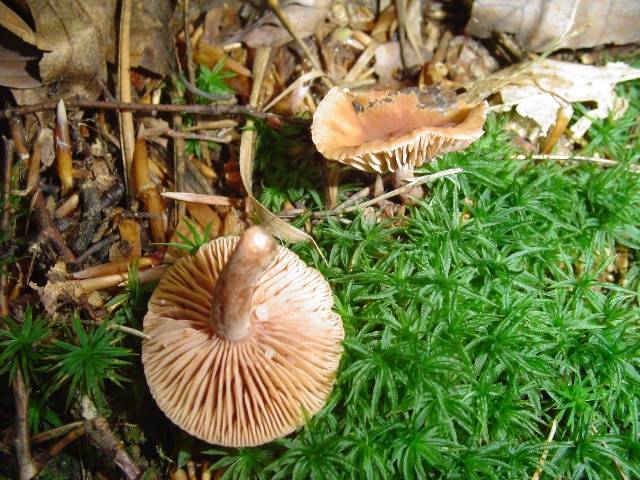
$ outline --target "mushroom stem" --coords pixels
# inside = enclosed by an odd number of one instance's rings
[[[402,164],[400,168],[393,173],[392,182],[394,188],[400,188],[415,179],[414,174],[414,164]],[[413,199],[416,198],[421,199],[425,196],[421,186],[417,185],[408,192],[400,195],[400,197],[405,203],[414,204]]]
[[[251,329],[252,297],[258,281],[275,257],[277,250],[277,244],[271,235],[261,227],[255,226],[246,230],[241,237],[235,250],[231,255],[219,276],[214,287],[213,296],[214,304],[212,308],[210,319],[210,325],[216,333],[230,341],[240,341],[247,337]]]

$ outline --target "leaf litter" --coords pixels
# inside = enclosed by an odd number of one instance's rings
[[[272,1],[258,9],[253,3],[132,1],[129,45],[131,101],[120,105],[117,81],[120,17],[116,2],[33,2],[4,14],[0,24],[23,45],[0,57],[15,108],[1,113],[10,119],[7,132],[19,154],[9,160],[7,234],[2,236],[2,314],[12,316],[10,349],[0,351],[27,375],[48,370],[54,382],[26,390],[13,382],[16,409],[30,399],[29,422],[12,434],[10,415],[0,416],[2,436],[30,448],[27,432],[47,437],[54,455],[40,447],[0,468],[0,473],[27,479],[33,470],[72,476],[88,458],[96,474],[138,478],[198,478],[207,478],[209,468],[224,478],[357,477],[360,470],[366,478],[482,477],[568,475],[580,469],[590,476],[637,476],[632,450],[634,378],[632,360],[637,354],[637,189],[637,114],[638,110],[637,59],[580,64],[619,51],[603,45],[637,41],[618,2],[608,2],[610,30],[597,29],[601,11],[586,1],[561,3],[567,14],[560,19],[546,2],[505,6],[479,0],[463,15],[462,2]],[[252,223],[260,223],[320,270],[333,283],[336,308],[346,326],[345,359],[333,395],[325,409],[296,434],[258,449],[213,449],[194,441],[162,416],[149,397],[137,358],[148,294],[169,265],[213,238],[240,233]],[[492,110],[482,138],[462,152],[442,156],[416,170],[417,179],[395,189],[390,178],[328,165],[312,144],[308,127],[320,102],[334,84],[352,91],[412,88],[450,90],[472,105],[488,98]],[[129,111],[138,135],[131,189],[127,192],[117,112]],[[23,356],[16,339],[30,337],[27,305],[44,315],[46,338],[35,355]],[[87,433],[102,456],[74,453],[66,446]],[[66,120],[52,113],[61,96],[70,104]],[[607,403],[598,398],[598,381],[616,392]],[[584,459],[571,448],[581,440],[589,453]],[[85,353],[97,351],[105,363],[92,364]],[[425,191],[423,201],[409,198],[414,187]],[[61,160],[61,145],[71,156],[71,164]],[[26,63],[39,66],[35,77]],[[597,47],[587,52],[567,49]]]

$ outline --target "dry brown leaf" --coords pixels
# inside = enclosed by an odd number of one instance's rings
[[[21,17],[8,7],[4,3],[0,2],[0,26],[5,28],[24,41],[32,45],[36,45],[36,35],[30,27]]]
[[[170,0],[134,0],[132,4],[131,37],[131,46],[130,59],[132,67],[141,67],[160,75],[168,75],[173,71],[174,63],[174,52],[173,33],[171,29],[171,20],[173,4]],[[112,38],[116,38],[115,33]]]
[[[18,89],[35,88],[41,86],[41,82],[29,71],[33,71],[29,66],[38,61],[38,57],[33,55],[26,55],[6,47],[0,44],[0,86],[4,86]]]
[[[114,15],[114,1],[92,2],[82,2],[75,0],[59,0],[55,2],[44,0],[27,0],[36,28],[37,41],[36,46],[46,52],[39,65],[42,81],[46,84],[57,84],[59,95],[78,95],[82,97],[96,98],[101,90],[100,81],[106,81],[106,56],[107,46],[112,33],[110,28]]]
[[[300,37],[304,38],[313,34],[318,26],[324,19],[331,5],[331,0],[284,0],[279,4]],[[292,40],[291,36],[283,26],[273,12],[266,10],[264,15],[255,23],[234,39],[245,43],[252,48],[261,47],[275,47],[280,46]]]
[[[531,51],[540,52],[548,48],[551,43],[571,27],[590,26],[576,36],[564,38],[559,48],[586,48],[609,43],[622,44],[640,41],[640,4],[637,0],[511,0],[507,2],[500,0],[474,0],[471,17],[466,27],[466,33],[481,38],[487,38],[494,32],[513,33],[523,48]],[[575,20],[572,26],[572,11],[576,2],[578,2]]]
[[[36,31],[29,33],[28,27],[17,14],[0,4],[1,24],[10,22],[12,31],[25,40],[31,42],[45,52],[39,64],[39,72],[43,85],[55,85],[56,96],[76,96],[93,99],[99,95],[102,88],[100,82],[106,82],[107,60],[116,62],[115,45],[116,38],[117,0],[59,0],[54,2],[47,0],[25,0],[32,15]],[[170,27],[172,5],[170,0],[134,0],[132,10],[131,43],[131,64],[159,74],[168,74],[173,70],[173,37]],[[14,95],[19,104],[35,103],[47,99],[48,90],[40,89],[29,93]],[[24,85],[20,88],[33,88],[38,85]]]

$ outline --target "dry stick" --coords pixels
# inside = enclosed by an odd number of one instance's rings
[[[141,474],[140,470],[134,463],[125,451],[123,443],[111,430],[107,421],[103,416],[89,419],[84,423],[87,433],[91,439],[110,459],[122,472],[127,480],[135,480],[139,478]]]
[[[211,116],[236,115],[246,115],[267,120],[272,119],[292,124],[309,125],[311,120],[298,117],[291,117],[262,111],[253,106],[247,105],[210,105],[150,104],[123,102],[74,100],[70,99],[65,102],[66,108],[107,109],[112,110],[144,112],[151,113],[187,113]],[[55,109],[57,105],[57,101],[49,101],[38,104],[0,109],[0,118],[11,118],[18,115],[23,115]]]
[[[79,265],[90,256],[99,251],[105,247],[119,240],[119,234],[114,234],[99,241],[90,246],[87,250],[78,255],[76,260]]]
[[[538,154],[536,155],[518,155],[512,158],[518,160],[525,160],[529,159],[536,160],[570,161],[593,163],[604,166],[609,166],[616,167],[620,162],[614,160],[603,158],[583,156],[565,155],[550,155]],[[640,173],[640,165],[629,165],[628,170],[633,173]]]
[[[175,187],[177,191],[185,191],[185,142],[183,137],[174,137],[174,171]],[[186,209],[184,204],[180,203],[176,207],[175,224],[173,225],[177,226],[185,215]],[[175,130],[180,131],[182,127],[182,117],[178,114],[173,114],[173,126]]]
[[[415,179],[401,187],[379,196],[371,200],[348,207],[337,208],[328,212],[316,212],[320,216],[329,216],[340,215],[362,209],[375,204],[392,197],[411,191],[414,187],[428,183],[440,178],[455,175],[464,171],[460,168],[452,168],[429,175],[422,176]]]
[[[37,469],[32,458],[29,437],[28,419],[27,415],[28,409],[28,394],[26,390],[21,370],[18,367],[12,385],[16,414],[16,431],[15,448],[20,480],[29,480],[37,474]],[[14,152],[13,142],[3,137],[5,154],[3,171],[2,216],[0,223],[0,231],[7,232],[11,229],[10,214],[11,203],[10,198],[12,165]],[[8,265],[4,264],[0,270],[0,316],[8,316],[10,312],[8,300]]]
[[[195,67],[192,52],[191,37],[189,33],[189,22],[187,12],[189,8],[189,0],[183,0],[183,16],[184,22],[183,26],[185,35],[185,47],[187,59],[187,69],[189,81],[191,84],[195,84]]]
[[[131,102],[130,63],[130,34],[131,10],[132,0],[122,0],[120,26],[118,92],[119,100],[125,102]],[[123,159],[124,180],[129,193],[133,191],[129,176],[134,148],[134,131],[133,116],[131,112],[127,111],[120,112],[120,140]]]
[[[113,330],[118,330],[132,335],[146,340],[151,340],[150,336],[140,331],[133,328],[122,325],[115,323],[111,323],[108,327],[108,329]]]
[[[52,458],[63,450],[68,445],[79,438],[85,435],[86,431],[82,422],[73,422],[76,423],[80,423],[80,426],[69,432],[61,439],[57,442],[44,453],[40,455],[37,461],[37,467],[40,472]]]
[[[543,451],[541,456],[538,462],[538,466],[535,471],[531,479],[532,480],[539,480],[542,472],[543,467],[547,458],[549,450],[547,446]],[[548,436],[546,441],[548,443],[552,441],[555,435],[557,426],[557,419],[553,419]]]
[[[69,248],[52,219],[50,214],[46,206],[42,191],[37,188],[31,201],[31,210],[36,218],[40,230],[38,235],[40,239],[50,241],[66,263],[75,263],[76,259],[74,254]]]
[[[85,279],[92,278],[119,273],[127,272],[131,262],[128,260],[121,260],[123,261],[112,262],[90,267],[72,274],[72,277],[76,279]],[[142,257],[138,259],[137,268],[142,269],[158,264],[158,260],[152,257]],[[118,239],[118,235],[113,235],[114,241]]]
[[[293,38],[303,51],[305,55],[309,60],[314,68],[319,72],[324,72],[318,61],[298,34],[285,13],[281,8],[279,4],[279,0],[267,0],[268,7],[273,11],[284,27]],[[324,74],[321,78],[327,87],[329,88],[333,87],[333,81],[328,75]]]
[[[40,443],[65,435],[71,431],[74,430],[83,425],[83,421],[76,421],[47,431],[33,436],[31,438],[31,444],[34,445]]]

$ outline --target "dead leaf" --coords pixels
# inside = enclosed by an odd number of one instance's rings
[[[622,62],[610,63],[603,67],[598,67],[546,59],[538,62],[531,66],[526,76],[518,78],[517,82],[504,86],[499,90],[503,103],[501,109],[509,109],[515,106],[517,112],[524,117],[532,119],[540,126],[544,135],[555,122],[559,108],[575,102],[596,102],[596,108],[587,113],[590,118],[606,118],[610,112],[621,114],[624,110],[620,110],[621,100],[615,93],[615,84],[640,77],[640,69],[633,68]],[[582,136],[591,123],[587,117],[583,117],[570,128],[576,136]]]
[[[324,19],[331,5],[331,0],[284,0],[279,4],[300,37],[304,38],[313,34],[318,26]],[[233,41],[242,41],[252,48],[261,47],[278,47],[293,39],[272,11],[265,11],[264,15],[244,32],[236,36]]]
[[[0,86],[2,86],[19,89],[35,88],[41,86],[41,83],[32,72],[36,66],[38,59],[38,55],[32,55],[24,54],[4,46],[0,44]]]
[[[32,45],[36,45],[36,35],[30,27],[21,17],[8,7],[4,3],[0,2],[0,25],[24,41]]]
[[[131,67],[141,67],[160,75],[167,75],[172,73],[174,65],[174,52],[173,33],[171,27],[171,20],[173,4],[170,0],[133,0],[132,5],[131,38]],[[111,38],[116,39],[115,31]]]
[[[521,46],[527,50],[538,52],[545,50],[556,39],[570,28],[590,25],[584,31],[572,37],[565,38],[559,46],[561,48],[586,48],[609,43],[622,44],[640,41],[640,31],[637,27],[640,22],[640,2],[632,0],[511,0],[507,2],[500,0],[474,0],[471,17],[466,27],[466,33],[481,38],[489,38],[493,32],[513,33]],[[572,11],[578,1],[575,22],[571,24]]]
[[[58,95],[76,95],[87,98],[96,98],[101,90],[100,81],[106,81],[106,54],[108,42],[112,35],[111,26],[114,15],[115,1],[91,2],[82,2],[75,0],[60,0],[53,2],[42,0],[27,0],[36,28],[37,41],[35,46],[46,52],[39,65],[42,81],[46,84],[56,84],[58,88]]]

